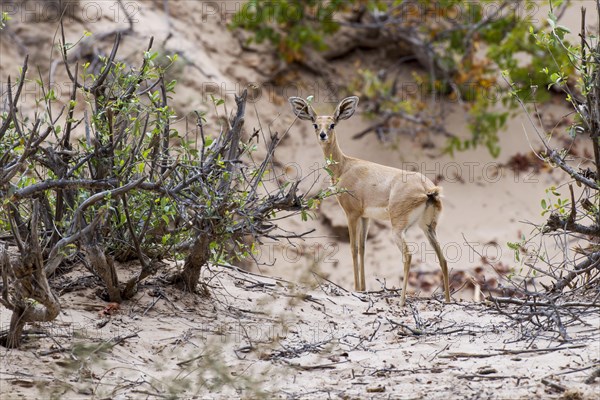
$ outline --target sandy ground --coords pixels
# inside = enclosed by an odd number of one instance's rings
[[[360,294],[349,293],[324,281],[316,291],[287,282],[226,269],[210,276],[211,298],[202,298],[148,283],[135,299],[124,304],[111,317],[98,316],[104,306],[89,289],[63,294],[60,299],[68,306],[54,323],[32,327],[28,342],[18,351],[1,351],[0,383],[4,399],[33,398],[81,399],[198,398],[206,399],[255,398],[321,399],[325,398],[420,399],[510,399],[553,398],[570,395],[582,399],[597,399],[599,382],[586,385],[585,381],[598,364],[600,351],[598,321],[587,321],[567,345],[549,341],[540,336],[534,343],[506,317],[485,306],[466,302],[444,305],[437,300],[411,299],[407,308],[399,308],[399,294],[394,291]],[[92,278],[76,271],[62,280],[73,285]]]
[[[282,397],[403,398],[545,398],[559,395],[543,378],[594,399],[599,386],[582,384],[590,366],[600,361],[598,344],[589,341],[589,331],[570,344],[584,347],[507,355],[506,349],[554,348],[559,345],[541,340],[532,345],[521,338],[504,317],[467,302],[443,307],[437,301],[415,300],[411,309],[399,310],[397,292],[401,277],[400,254],[385,223],[373,223],[367,246],[367,289],[376,293],[360,295],[344,292],[353,287],[352,266],[344,216],[334,199],[326,200],[309,223],[297,219],[285,221],[284,228],[294,231],[316,230],[305,241],[294,245],[267,242],[262,246],[260,272],[286,281],[254,278],[227,271],[205,276],[216,289],[212,299],[202,299],[150,286],[99,329],[97,312],[105,306],[91,293],[62,295],[64,311],[56,324],[40,328],[42,337],[21,351],[2,351],[0,390],[3,396],[33,398],[51,392],[62,398],[138,398],[160,392],[188,397],[195,393],[211,397],[260,397],[262,392]],[[233,107],[232,95],[250,85],[259,87],[254,93],[256,100],[247,109],[246,129],[258,126],[287,135],[276,156],[281,170],[290,179],[304,177],[303,190],[308,190],[320,172],[318,187],[327,186],[322,154],[309,124],[295,121],[286,100],[289,95],[315,96],[317,112],[330,113],[341,96],[338,85],[351,81],[358,68],[376,66],[378,54],[366,52],[333,64],[340,81],[328,83],[303,72],[273,83],[267,77],[281,65],[278,60],[260,46],[244,52],[236,35],[225,28],[239,2],[168,1],[169,18],[159,2],[128,2],[134,12],[134,32],[124,38],[119,56],[137,64],[152,34],[156,50],[179,53],[182,61],[173,72],[179,83],[174,105],[181,116],[209,108],[210,94],[226,98],[229,112]],[[422,137],[401,136],[393,142],[381,143],[372,134],[355,141],[350,136],[373,123],[359,115],[337,127],[341,148],[348,154],[395,167],[416,168],[444,187],[445,210],[438,232],[453,274],[478,272],[487,278],[500,280],[493,268],[509,269],[517,266],[505,243],[518,240],[532,229],[523,221],[542,222],[540,203],[548,187],[564,179],[557,171],[515,173],[504,165],[513,155],[539,148],[532,128],[524,114],[511,119],[501,136],[502,154],[495,160],[483,148],[450,156],[442,153],[444,138],[434,137],[437,147],[424,149]],[[31,15],[15,12],[10,31],[0,33],[0,81],[15,75],[25,53],[31,54],[30,72],[39,64],[45,77],[51,60],[59,57],[50,45],[56,33],[56,18],[30,21]],[[127,25],[115,2],[81,1],[86,17],[73,19],[66,26],[68,42],[77,42],[85,29],[96,35]],[[414,252],[410,293],[439,292],[437,277],[426,274],[439,270],[433,252],[416,229],[407,235]],[[447,129],[458,135],[467,135],[464,113],[459,104],[448,104]],[[51,77],[60,94],[66,95],[70,86],[60,63]],[[559,105],[548,105],[542,111],[548,119],[558,119],[569,110]],[[577,31],[579,11],[575,6],[562,22]],[[415,328],[420,317],[427,333],[418,335],[394,322]],[[473,296],[468,289],[453,294],[454,300]],[[138,333],[111,346],[99,344]],[[38,94],[33,86],[25,93],[30,101]],[[318,275],[327,278],[342,288],[324,284]],[[5,327],[9,317],[3,309],[0,324]],[[95,45],[106,52],[111,40]],[[152,291],[165,290],[161,296],[151,297]],[[599,321],[587,321],[597,330]]]

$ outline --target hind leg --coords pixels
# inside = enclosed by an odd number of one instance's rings
[[[434,220],[428,224],[421,224],[422,229],[436,253],[438,257],[443,276],[443,283],[445,295],[445,300],[447,303],[451,301],[450,295],[448,269],[446,260],[444,256],[436,234],[436,224]]]
[[[411,254],[406,243],[405,237],[406,225],[404,224],[398,224],[400,225],[393,224],[394,237],[395,241],[402,253],[403,257],[404,276],[403,277],[403,287],[400,305],[402,308],[405,304],[409,271],[412,258]]]

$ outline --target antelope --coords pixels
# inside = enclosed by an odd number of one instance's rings
[[[407,229],[416,224],[420,227],[437,254],[442,272],[446,303],[450,301],[448,274],[447,264],[436,235],[436,226],[442,209],[441,194],[441,187],[434,185],[432,181],[420,173],[394,168],[347,156],[340,149],[336,136],[335,127],[342,120],[349,119],[354,113],[359,101],[358,97],[352,96],[344,99],[337,105],[333,116],[318,116],[308,102],[298,97],[290,97],[289,102],[295,115],[300,119],[312,122],[317,138],[326,159],[331,161],[329,167],[331,171],[333,183],[342,190],[337,199],[347,218],[353,263],[355,291],[365,291],[364,254],[370,219],[390,221],[395,241],[403,255],[404,269],[403,288],[400,305],[405,304],[409,270],[412,256],[406,243],[405,236]]]

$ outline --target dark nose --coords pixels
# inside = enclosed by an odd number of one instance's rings
[[[326,138],[326,134],[325,132],[321,132],[320,134],[320,138],[323,140],[327,139]]]

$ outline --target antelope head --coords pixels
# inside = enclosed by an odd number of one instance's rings
[[[312,107],[303,99],[299,97],[290,97],[289,101],[292,107],[293,112],[299,119],[308,120],[312,122],[314,130],[318,140],[321,145],[327,145],[335,141],[335,127],[339,121],[350,118],[354,113],[359,102],[359,98],[355,96],[351,96],[344,99],[338,104],[334,113],[332,116],[318,116]]]

